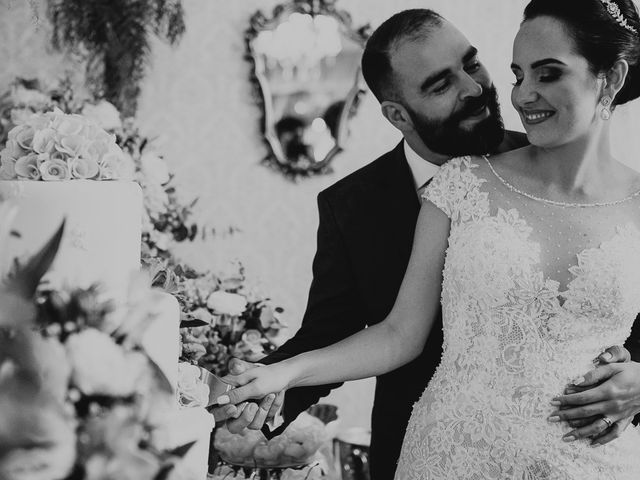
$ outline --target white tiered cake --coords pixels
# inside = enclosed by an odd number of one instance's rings
[[[13,238],[8,256],[22,258],[38,250],[55,233],[62,221],[66,220],[65,231],[57,257],[45,279],[60,287],[87,287],[96,281],[111,294],[120,298],[125,294],[129,277],[140,268],[140,248],[142,209],[142,191],[137,183],[130,181],[101,181],[83,180],[42,182],[14,180],[10,181],[0,181],[0,199],[14,203],[18,206],[18,214],[13,225],[20,238]]]

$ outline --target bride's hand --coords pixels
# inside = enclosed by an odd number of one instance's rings
[[[290,369],[281,364],[275,364],[249,370],[239,375],[228,375],[222,380],[237,387],[231,390],[225,395],[218,397],[217,402],[220,405],[233,404],[239,404],[248,400],[254,400],[261,399],[270,394],[277,394],[289,387],[293,379],[293,375]]]
[[[640,411],[640,364],[633,362],[617,363],[601,366],[587,373],[580,382],[576,382],[578,387],[593,387],[587,390],[557,397],[552,400],[561,409],[551,414],[550,421],[569,421],[593,417],[597,420],[589,425],[574,430],[566,434],[563,438],[567,441],[588,437],[594,438],[593,444],[604,444],[618,437],[630,423],[630,419]]]

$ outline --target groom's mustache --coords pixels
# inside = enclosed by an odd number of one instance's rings
[[[489,106],[491,104],[491,100],[495,95],[495,88],[492,84],[491,86],[484,88],[480,96],[470,98],[465,103],[461,109],[450,117],[449,122],[457,124],[476,113],[482,108]]]

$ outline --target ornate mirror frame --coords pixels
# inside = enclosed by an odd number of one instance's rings
[[[252,80],[257,100],[262,107],[261,134],[270,152],[261,162],[276,169],[292,180],[332,172],[330,165],[336,154],[343,150],[345,141],[348,135],[348,121],[356,112],[360,96],[366,91],[360,70],[359,61],[355,68],[354,82],[345,97],[332,102],[334,125],[325,125],[328,132],[330,126],[333,145],[322,158],[314,158],[308,153],[313,145],[304,144],[299,128],[303,127],[294,123],[296,144],[302,148],[302,154],[295,159],[287,157],[281,140],[284,122],[280,122],[280,137],[276,129],[276,115],[274,111],[274,96],[267,77],[265,56],[256,50],[256,39],[262,32],[275,30],[277,26],[286,21],[295,13],[311,16],[314,21],[319,15],[333,18],[339,26],[339,34],[363,49],[370,32],[370,26],[366,24],[356,29],[352,25],[352,20],[350,14],[335,7],[335,0],[290,0],[289,2],[277,5],[273,10],[272,14],[269,18],[259,11],[252,15],[245,37],[247,52],[246,58],[252,63]],[[324,113],[329,114],[329,106]],[[288,117],[293,121],[298,119]]]

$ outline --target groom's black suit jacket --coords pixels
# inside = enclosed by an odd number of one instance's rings
[[[381,322],[392,309],[409,261],[420,204],[402,142],[396,148],[318,194],[319,220],[316,254],[313,263],[313,278],[302,326],[295,336],[261,362],[268,364],[335,343],[370,325]],[[377,378],[372,416],[372,432],[370,456],[371,480],[392,480],[413,404],[418,400],[439,363],[442,349],[442,319],[439,313],[422,354],[409,364]],[[286,394],[283,414],[287,423],[341,384],[290,389]],[[524,145],[526,141],[523,134],[509,132],[500,150],[509,150]]]
[[[313,277],[306,310],[300,330],[288,342],[260,363],[272,363],[302,352],[313,350],[335,343],[373,324],[381,322],[392,309],[409,260],[420,205],[413,178],[401,142],[396,148],[364,167],[336,183],[318,195],[319,221],[316,253],[313,264]],[[442,341],[442,322],[439,314],[423,352],[416,360],[394,371],[377,378],[372,417],[372,433],[370,464],[373,480],[392,480],[413,403],[419,399],[440,360]],[[285,394],[284,418],[289,421],[339,385],[292,389]]]

